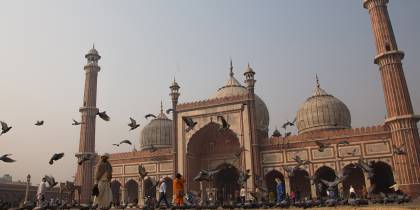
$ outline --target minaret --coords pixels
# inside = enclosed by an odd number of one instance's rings
[[[254,89],[256,81],[254,78],[255,73],[248,63],[246,71],[244,72],[246,88],[247,87],[249,100],[248,101],[248,114],[250,131],[251,143],[251,154],[252,162],[251,160],[252,170],[253,185],[252,187],[254,191],[258,184],[256,178],[261,176],[260,169],[259,146],[257,139],[256,129],[255,96]],[[231,69],[233,68],[231,63]]]
[[[93,47],[85,56],[87,63],[84,67],[85,73],[84,97],[82,106],[79,110],[81,114],[81,126],[80,135],[79,152],[75,156],[79,158],[84,155],[88,154],[95,155],[95,136],[96,114],[100,111],[96,108],[97,86],[97,77],[100,70],[100,66],[98,66],[98,62],[101,57],[93,45]],[[80,203],[87,204],[91,202],[91,190],[93,186],[93,169],[94,171],[93,161],[85,161],[82,165],[78,165],[76,177],[76,185],[81,186],[81,190]]]
[[[178,160],[177,153],[178,149],[177,122],[177,113],[176,108],[178,103],[178,99],[180,95],[179,91],[180,87],[174,78],[173,82],[170,87],[171,92],[169,95],[171,96],[172,104],[172,110],[173,108],[172,114],[172,118],[173,146],[174,163],[173,168],[174,166],[173,172],[174,172],[173,176],[175,177],[175,176],[178,171]]]
[[[377,54],[373,62],[379,65],[383,85],[387,114],[386,125],[390,128],[392,144],[398,146],[405,144],[406,155],[393,155],[394,171],[395,181],[398,183],[401,190],[413,196],[420,195],[420,140],[417,126],[416,124],[419,119],[419,116],[414,115],[410,97],[401,62],[405,54],[398,49],[396,41],[387,9],[388,0],[363,0],[363,7],[368,9],[371,20],[372,28],[376,44],[376,50]]]

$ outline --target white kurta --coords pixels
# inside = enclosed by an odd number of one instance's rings
[[[110,182],[107,178],[107,173],[106,174],[105,172],[98,183],[99,195],[94,197],[94,205],[98,204],[98,208],[109,208],[112,201],[112,191],[110,187]]]
[[[41,200],[47,189],[47,183],[45,182],[41,182],[41,183],[38,188],[37,195],[38,205],[41,206],[41,202],[42,202]]]

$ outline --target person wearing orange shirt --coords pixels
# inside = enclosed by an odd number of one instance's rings
[[[178,206],[183,206],[184,204],[183,198],[185,194],[184,188],[185,180],[183,179],[181,174],[177,173],[175,179],[173,183],[173,188],[175,195],[175,205]]]

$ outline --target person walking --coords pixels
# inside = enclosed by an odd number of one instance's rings
[[[184,204],[183,198],[185,194],[184,189],[185,180],[183,179],[181,174],[177,173],[175,179],[173,183],[173,187],[175,195],[175,205],[178,206],[183,206]]]
[[[45,200],[45,193],[47,190],[48,189],[46,179],[47,178],[43,177],[41,182],[38,188],[37,195],[36,193],[37,197],[37,204],[39,207],[42,206],[42,205]]]
[[[240,194],[241,204],[244,205],[246,197],[246,191],[245,186],[242,186],[241,191],[240,189]]]
[[[277,178],[275,179],[277,183],[276,187],[277,197],[277,203],[279,203],[284,200],[284,196],[285,192],[284,188],[283,183],[279,178]]]
[[[111,205],[112,199],[112,191],[110,187],[110,182],[112,178],[112,167],[108,160],[110,156],[108,153],[104,153],[101,157],[101,159],[98,163],[96,167],[96,173],[95,180],[98,186],[98,188],[99,194],[95,196],[93,203],[95,207],[96,206],[101,209],[109,209]]]
[[[349,192],[350,198],[355,199],[356,197],[355,189],[354,189],[352,185],[350,185]]]
[[[161,201],[163,200],[165,203],[167,208],[170,208],[170,205],[167,199],[167,195],[166,192],[167,188],[166,183],[164,178],[162,178],[160,179],[159,194],[159,199],[156,205],[156,208],[159,208],[160,206]]]

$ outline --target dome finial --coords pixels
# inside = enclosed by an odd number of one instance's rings
[[[317,88],[320,88],[320,85],[318,75],[316,73],[316,80]]]
[[[95,49],[95,44],[93,42],[93,49]]]
[[[161,115],[163,112],[163,104],[161,99],[160,111]]]
[[[233,77],[234,73],[233,74],[233,69],[232,58],[230,58],[230,77]]]

